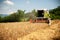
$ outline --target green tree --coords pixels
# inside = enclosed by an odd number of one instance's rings
[[[31,19],[35,19],[37,15],[37,13],[35,9],[34,8],[31,12],[31,16],[30,14]]]
[[[21,21],[22,18],[23,20],[24,16],[24,11],[20,10],[17,10],[17,12],[10,15],[8,17],[9,22],[17,22]]]
[[[60,19],[60,6],[58,6],[58,7],[51,10],[50,9],[50,13],[51,17],[50,15],[51,19]]]
[[[25,18],[25,9],[24,11],[20,10],[17,11],[18,18],[21,22],[21,19]]]
[[[32,12],[33,15],[36,16],[37,16],[37,13],[35,9],[33,9]]]
[[[34,8],[31,12],[27,12],[25,15],[26,21],[29,21],[31,19],[35,19],[36,17],[37,12],[36,11]]]

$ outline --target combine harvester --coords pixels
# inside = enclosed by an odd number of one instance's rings
[[[37,10],[37,16],[33,18],[32,16],[32,19],[29,21],[32,23],[49,23],[47,24],[51,25],[51,21],[49,11],[45,9],[43,10]]]

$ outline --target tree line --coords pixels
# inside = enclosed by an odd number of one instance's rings
[[[0,15],[0,22],[19,22],[24,21],[28,21],[32,18],[36,17],[37,15],[37,13],[35,9],[34,8],[31,12],[25,13],[25,10],[16,10],[18,11],[7,16],[3,17]],[[54,20],[55,19],[60,19],[60,6],[57,6],[59,7],[49,10],[50,16],[50,18]]]
[[[51,19],[60,19],[60,6],[57,6],[59,7],[49,10]]]
[[[16,10],[18,11],[7,16],[3,17],[0,16],[0,22],[18,22],[22,21],[22,20],[24,17],[24,11],[20,10]]]

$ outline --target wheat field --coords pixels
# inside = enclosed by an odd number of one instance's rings
[[[5,23],[0,23],[0,40],[60,40],[60,20],[54,20],[53,22],[52,20],[52,25],[50,26],[46,23],[37,23],[23,22],[19,22]]]

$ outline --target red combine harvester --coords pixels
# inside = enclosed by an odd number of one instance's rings
[[[49,23],[49,22],[48,18],[44,18],[44,10],[37,10],[37,17],[33,18],[35,19],[30,19],[30,22],[33,23]]]

